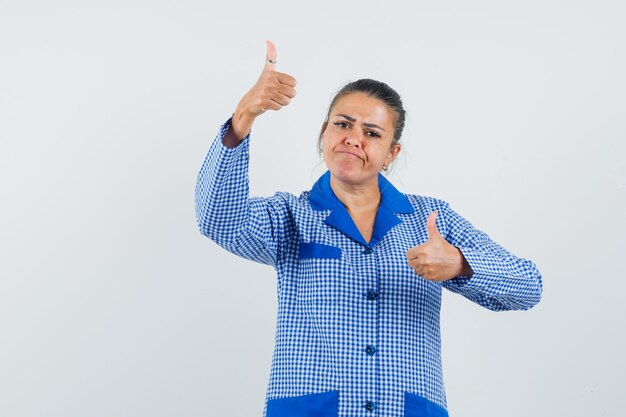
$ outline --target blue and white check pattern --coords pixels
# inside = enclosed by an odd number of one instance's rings
[[[333,403],[331,393],[335,394],[335,411],[324,414],[302,414],[346,417],[367,416],[402,417],[410,404],[423,404],[437,416],[447,416],[440,350],[440,307],[442,286],[492,310],[526,310],[540,301],[542,287],[541,277],[533,262],[512,255],[452,210],[446,202],[434,198],[401,194],[381,175],[378,180],[382,197],[371,242],[365,242],[330,187],[328,172],[308,191],[298,196],[280,192],[269,198],[250,198],[248,182],[249,136],[236,148],[226,148],[221,139],[229,127],[230,119],[221,128],[207,155],[199,174],[196,190],[196,215],[201,232],[227,250],[245,258],[273,266],[277,270],[278,310],[275,346],[264,414],[269,416],[268,408],[305,407],[286,400],[317,402],[311,409]],[[442,283],[426,281],[407,265],[406,250],[427,241],[426,219],[433,210],[438,210],[437,227],[446,240],[460,249],[474,272],[471,277],[458,277]]]

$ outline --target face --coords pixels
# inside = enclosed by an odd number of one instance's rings
[[[326,165],[335,179],[350,185],[370,185],[377,184],[377,176],[384,165],[388,165],[393,161],[400,151],[401,146],[397,144],[393,145],[394,125],[394,112],[384,102],[361,93],[353,93],[340,98],[330,113],[328,122],[324,129],[322,136],[322,145],[323,157]]]

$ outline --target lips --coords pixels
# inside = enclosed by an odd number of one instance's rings
[[[346,154],[353,157],[357,158],[364,161],[364,157],[361,155],[356,153],[349,150],[344,149],[341,149],[336,151],[336,153],[339,153]]]

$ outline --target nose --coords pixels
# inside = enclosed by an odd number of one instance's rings
[[[352,132],[346,137],[345,141],[346,145],[351,146],[353,146],[357,148],[360,148],[362,139],[358,133]]]

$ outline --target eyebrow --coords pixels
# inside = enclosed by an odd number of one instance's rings
[[[364,126],[371,128],[375,128],[385,131],[385,129],[375,124],[367,123],[363,123]],[[351,122],[355,122],[357,120],[345,114],[337,114],[336,116],[338,117],[342,117],[346,119]]]

